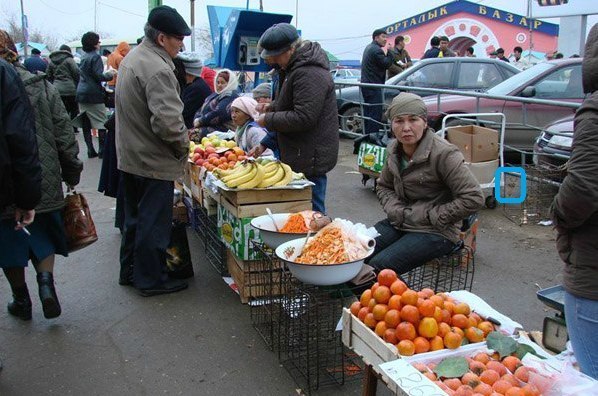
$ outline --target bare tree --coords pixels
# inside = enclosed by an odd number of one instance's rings
[[[209,28],[206,26],[199,27],[195,27],[195,33],[196,31],[195,38],[196,42],[197,50],[204,58],[208,59],[212,58],[214,54],[211,35]]]
[[[47,48],[51,51],[57,47],[58,40],[57,37],[51,34],[43,32],[37,29],[31,30],[30,28],[29,33],[29,40],[27,41],[46,44]],[[20,42],[24,42],[24,36],[20,21],[13,15],[8,16],[5,20],[7,24],[7,30],[8,34],[12,37],[15,43]]]

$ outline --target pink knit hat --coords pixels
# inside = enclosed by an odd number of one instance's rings
[[[259,115],[257,111],[256,112],[256,107],[258,103],[253,98],[246,96],[236,98],[232,103],[231,106],[240,110],[251,117],[254,121]]]

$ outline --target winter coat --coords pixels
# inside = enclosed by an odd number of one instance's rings
[[[390,52],[394,61],[388,70],[388,77],[390,78],[400,73],[412,65],[412,61],[410,55],[406,49],[401,50],[395,47],[389,50],[389,54]]]
[[[116,115],[116,140],[118,168],[125,172],[148,178],[173,181],[182,175],[189,148],[188,132],[182,116],[183,104],[180,98],[180,88],[174,73],[174,62],[165,50],[149,40],[144,39],[141,44],[128,54],[121,63],[115,93]]]
[[[79,68],[75,62],[72,54],[68,51],[61,50],[53,52],[49,55],[50,61],[47,71],[47,78],[58,90],[61,96],[75,96],[80,77]]]
[[[12,65],[0,58],[0,214],[7,207],[13,204],[24,210],[31,210],[38,204],[41,197],[41,167],[38,154],[38,145],[35,136],[35,121],[33,108],[28,100],[26,92],[21,80]]]
[[[421,232],[441,235],[454,243],[459,242],[459,232],[462,220],[480,210],[484,203],[484,196],[476,179],[464,162],[464,157],[457,147],[436,135],[432,129],[428,129],[424,134],[405,170],[400,170],[401,144],[395,139],[388,144],[388,156],[377,183],[376,194],[390,222],[396,229],[409,232]]]
[[[574,123],[574,132],[571,156],[568,163],[567,174],[553,202],[551,209],[554,223],[558,232],[556,245],[559,254],[565,265],[563,273],[563,286],[570,293],[583,298],[598,300],[598,228],[598,181],[595,177],[598,173],[598,85],[598,25],[594,25],[588,36],[582,66],[582,80],[585,93],[590,93],[576,113]]]
[[[104,91],[101,82],[111,80],[113,76],[111,73],[103,73],[104,67],[101,57],[97,52],[93,51],[94,52],[85,52],[81,58],[81,61],[79,65],[80,73],[80,78],[76,93],[76,99],[78,103],[87,103],[91,104],[104,103]]]
[[[264,138],[267,138],[267,131],[256,123],[250,120],[242,126],[236,128],[235,135],[235,141],[239,147],[247,153],[260,144]],[[273,152],[269,149],[266,149],[262,154],[262,156],[272,156]]]
[[[431,58],[435,58],[439,57],[440,52],[441,52],[439,48],[437,47],[432,47],[426,51],[425,52],[422,58],[423,59]]]
[[[23,63],[26,69],[30,72],[34,74],[38,72],[45,72],[47,68],[48,64],[42,59],[40,55],[32,55],[26,59]]]
[[[234,127],[231,116],[231,104],[238,96],[238,92],[235,91],[222,94],[215,92],[206,98],[202,108],[195,114],[194,118],[199,120],[201,127],[201,135],[205,136],[209,133],[216,131],[226,132]]]
[[[36,134],[42,170],[42,195],[40,203],[36,207],[36,212],[40,213],[49,212],[60,209],[64,206],[64,198],[62,181],[73,186],[78,184],[83,167],[83,163],[78,159],[79,148],[74,136],[71,121],[58,92],[54,86],[47,81],[45,74],[39,73],[35,75],[30,73],[21,65],[17,63],[16,68],[24,84],[30,101],[35,110]]]
[[[184,105],[183,114],[184,121],[187,128],[193,128],[193,121],[196,113],[203,105],[208,96],[212,94],[212,91],[206,82],[200,77],[196,77],[192,83],[187,85],[182,91],[181,98]]]
[[[116,70],[118,70],[121,63],[123,59],[129,52],[131,48],[128,43],[123,41],[124,42],[120,42],[114,52],[109,55],[107,61],[108,66]],[[115,75],[107,84],[112,88],[116,86],[117,76]]]
[[[361,82],[365,83],[384,84],[386,75],[386,71],[393,63],[393,57],[391,51],[389,51],[385,54],[380,46],[373,40],[371,43],[367,45],[363,52],[361,66]]]
[[[291,57],[285,70],[281,70],[279,75],[280,81],[275,98],[270,107],[271,112],[265,113],[265,127],[276,132],[282,161],[290,165],[295,172],[302,172],[308,177],[324,175],[335,167],[338,158],[339,138],[338,112],[333,80],[330,74],[328,57],[319,44],[314,42],[304,41]]]

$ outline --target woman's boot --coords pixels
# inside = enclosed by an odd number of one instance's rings
[[[8,303],[7,308],[10,314],[23,320],[31,320],[32,316],[32,305],[27,286],[25,283],[23,286],[12,288],[13,296],[13,301]]]
[[[45,318],[49,319],[58,317],[61,313],[61,308],[55,290],[53,276],[52,272],[41,272],[37,274],[37,278],[39,289],[39,295],[42,305]]]
[[[99,148],[97,154],[98,152],[98,156],[101,160],[103,158],[104,148],[105,138],[106,134],[106,130],[104,129],[99,129],[98,132]]]

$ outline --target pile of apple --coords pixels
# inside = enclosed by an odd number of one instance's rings
[[[234,141],[221,140],[217,137],[213,136],[202,138],[201,143],[197,144],[193,142],[190,143],[189,152],[189,160],[198,166],[203,167],[208,171],[212,171],[217,168],[225,170],[234,167],[238,161],[242,161],[246,159],[246,154],[242,149],[238,147]]]

